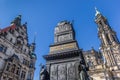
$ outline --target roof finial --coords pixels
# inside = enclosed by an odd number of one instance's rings
[[[99,13],[100,15],[100,13],[96,7],[95,8],[96,13],[95,15],[96,17]]]
[[[36,39],[37,32],[34,33],[34,38],[33,43],[35,43]]]

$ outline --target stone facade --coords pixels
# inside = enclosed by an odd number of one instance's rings
[[[107,19],[96,9],[95,20],[96,23],[98,27],[98,37],[100,38],[101,44],[98,52],[94,48],[90,49],[92,50],[84,51],[81,49],[79,47],[76,40],[75,39],[75,33],[73,28],[72,23],[71,23],[67,21],[63,21],[59,23],[58,24],[55,28],[54,36],[55,34],[54,44],[52,45],[50,45],[50,51],[48,55],[44,55],[45,60],[47,61],[46,64],[47,69],[50,75],[50,80],[78,80],[79,76],[78,75],[78,68],[79,62],[80,60],[84,60],[86,67],[88,67],[88,74],[91,80],[120,80],[120,43],[116,35],[116,32],[112,29],[108,23]]]
[[[94,79],[100,78],[98,79],[100,80],[104,80],[102,79],[106,80],[104,79],[109,80],[120,80],[120,43],[116,35],[116,32],[112,29],[107,20],[96,8],[95,21],[98,27],[98,35],[100,39],[101,43],[100,47],[100,51],[102,54],[102,63],[96,66],[97,67],[99,68],[97,69],[95,68],[93,72],[92,70],[88,72],[92,73],[90,74],[93,78]],[[99,75],[96,75],[97,74]]]
[[[21,15],[20,15],[17,17],[12,21],[10,26],[0,30],[0,80],[33,80],[34,73],[35,69],[36,56],[34,52],[35,48],[35,42],[34,42],[31,44],[28,43],[27,27],[27,23],[26,23],[22,25],[21,22]]]

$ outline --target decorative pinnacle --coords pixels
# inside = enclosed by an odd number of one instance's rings
[[[34,35],[34,42],[33,40],[34,44],[36,42],[36,38],[37,32],[35,32]]]
[[[100,13],[96,7],[95,8],[96,13],[95,15],[96,17],[99,13],[100,15]]]

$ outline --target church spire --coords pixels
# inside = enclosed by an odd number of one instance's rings
[[[37,33],[35,31],[34,36],[33,44],[34,42],[34,45],[36,41],[36,37]]]
[[[34,37],[32,44],[30,44],[30,52],[31,58],[37,59],[35,58],[37,58],[35,53],[36,43],[35,44],[36,40],[36,34],[35,32]]]
[[[96,14],[95,18],[96,16],[95,21],[98,27],[98,35],[101,41],[101,51],[106,59],[107,66],[112,66],[116,65],[116,61],[113,55],[115,51],[114,50],[112,47],[114,46],[114,47],[119,45],[119,41],[114,30],[113,30],[109,24],[107,18],[106,20],[106,16],[105,18],[96,8]],[[118,50],[119,52],[119,49]]]
[[[96,17],[99,13],[100,15],[100,13],[96,7],[95,8],[96,13],[95,15]]]

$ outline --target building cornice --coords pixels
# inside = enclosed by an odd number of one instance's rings
[[[79,50],[69,51],[67,52],[57,53],[45,55],[44,56],[43,55],[44,59],[49,60],[61,59],[75,57],[83,55],[82,54],[82,50],[80,48]]]

